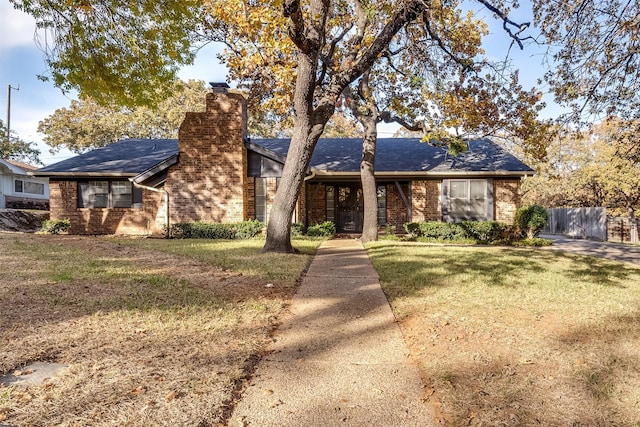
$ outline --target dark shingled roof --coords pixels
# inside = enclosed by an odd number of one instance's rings
[[[38,175],[57,174],[101,174],[110,175],[114,174],[129,175],[136,175],[150,168],[164,160],[178,153],[178,139],[126,139],[114,143],[39,169],[34,173]]]
[[[513,172],[530,173],[534,171],[501,147],[488,139],[469,140],[467,151],[457,156],[450,155],[445,147],[438,147],[422,142],[416,138],[383,138],[377,140],[376,162],[375,166],[376,172],[406,172],[410,173],[423,172],[441,173],[452,172]],[[178,153],[178,141],[171,139],[130,139],[120,141],[45,167],[35,171],[35,175],[61,175],[104,174],[137,175]],[[359,172],[362,146],[362,138],[325,138],[319,140],[311,160],[311,168],[318,171],[331,172]],[[252,139],[250,143],[261,147],[281,158],[286,156],[291,139]]]
[[[376,172],[514,172],[532,173],[532,169],[498,145],[489,139],[467,140],[467,151],[457,156],[450,155],[445,147],[439,147],[424,143],[416,138],[382,138],[377,140],[375,167]],[[354,138],[328,138],[319,140],[311,160],[311,168],[329,172],[359,172],[362,146],[362,139]],[[290,139],[251,139],[252,143],[266,148],[282,156],[286,156]]]

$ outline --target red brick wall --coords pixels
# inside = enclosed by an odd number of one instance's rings
[[[515,222],[515,216],[517,211],[521,206],[521,200],[520,191],[521,179],[494,179],[494,214],[495,220],[503,223],[512,224]]]
[[[159,234],[163,232],[164,214],[162,195],[148,190],[143,190],[143,208],[98,208],[94,209],[77,207],[78,201],[77,181],[60,181],[50,180],[50,219],[70,219],[71,223],[70,234]]]
[[[197,221],[198,220],[229,223],[242,221],[248,217],[253,200],[248,200],[249,190],[247,175],[247,156],[243,141],[246,134],[246,101],[242,95],[234,93],[208,93],[206,100],[206,113],[187,113],[179,131],[179,161],[169,171],[165,186],[170,198],[172,223]]]
[[[315,183],[306,185],[306,206],[308,218],[307,217],[308,225],[313,225],[317,223],[320,223],[326,220],[326,192],[325,185],[320,183]]]
[[[409,221],[409,211],[396,184],[386,184],[387,198],[387,224],[396,227],[396,232],[402,232],[404,224]],[[407,183],[401,184],[402,191],[409,202],[411,204],[412,197],[411,186]]]
[[[441,186],[442,180],[438,179],[412,181],[411,185],[412,197],[412,222],[433,221],[440,221],[442,218],[442,214],[440,200]]]

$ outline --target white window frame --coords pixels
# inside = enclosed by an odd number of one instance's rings
[[[453,219],[465,219],[490,220],[489,215],[488,203],[490,203],[490,198],[488,192],[489,179],[450,179],[448,187],[447,196],[449,204],[448,209],[448,215]],[[483,208],[481,214],[472,211],[473,200],[483,201]],[[473,184],[480,184],[478,188],[482,188],[482,197],[473,197],[473,192],[472,190]],[[459,192],[454,196],[454,187],[457,188],[458,184],[464,184],[464,196]],[[454,209],[455,204],[464,204],[464,213]]]

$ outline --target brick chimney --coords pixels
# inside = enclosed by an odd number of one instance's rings
[[[190,222],[198,220],[229,223],[243,221],[247,216],[245,184],[247,177],[247,154],[244,142],[247,131],[247,109],[246,100],[241,94],[229,92],[226,83],[211,83],[213,92],[206,94],[206,112],[188,112],[179,129],[179,162],[169,170],[165,187],[170,199],[171,223]]]

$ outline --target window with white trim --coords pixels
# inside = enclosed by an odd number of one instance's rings
[[[17,179],[16,178],[14,185],[14,192],[19,193],[26,193],[31,194],[44,195],[45,185],[42,183]]]
[[[127,180],[92,180],[78,182],[78,208],[142,208],[142,193],[140,189],[134,188],[131,182]]]
[[[467,219],[476,220],[489,220],[487,204],[490,201],[487,193],[488,184],[487,180],[481,179],[453,179],[449,181],[449,192],[448,196],[449,202],[449,216],[454,220],[463,220]]]

